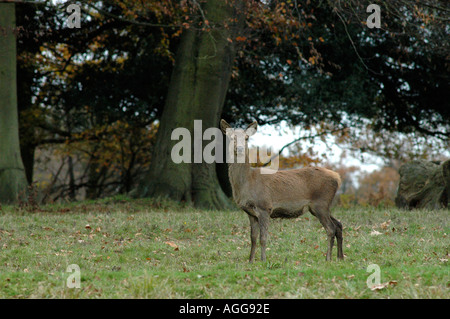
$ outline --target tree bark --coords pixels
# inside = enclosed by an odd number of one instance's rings
[[[194,120],[202,120],[202,129],[218,126],[231,74],[231,70],[235,55],[234,43],[229,39],[233,39],[238,26],[227,28],[219,25],[225,21],[229,21],[236,14],[231,6],[226,1],[218,0],[208,0],[203,9],[206,19],[214,26],[211,31],[204,31],[189,29],[183,32],[181,42],[171,80],[164,110],[162,115],[156,143],[149,171],[145,178],[141,181],[137,191],[137,196],[165,196],[178,201],[185,200],[193,203],[197,207],[212,209],[232,208],[232,203],[219,186],[215,167],[215,163],[185,163],[175,164],[171,158],[172,147],[179,142],[171,140],[171,134],[174,129],[180,127],[188,129],[191,134],[191,147],[194,139]]]
[[[15,28],[15,4],[11,3],[7,4],[0,4],[0,203],[13,203],[17,202],[20,195],[24,196],[27,189],[27,182],[20,152],[18,118],[16,76],[16,39],[14,34]]]
[[[35,64],[24,63],[20,63],[18,59],[16,74],[17,74],[17,92],[20,92],[17,97],[19,120],[19,131],[20,149],[27,179],[28,184],[32,184],[33,180],[34,158],[35,152],[37,145],[37,139],[35,121],[31,116],[33,108],[32,98],[33,94],[32,89],[33,80],[36,76],[36,68]],[[36,13],[36,7],[28,5],[18,5],[16,8],[16,26],[27,29],[32,27],[32,18]],[[27,37],[22,37],[22,41],[17,41],[17,54],[18,58],[22,53],[36,53],[39,47],[32,39]]]

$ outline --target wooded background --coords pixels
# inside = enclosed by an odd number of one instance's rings
[[[281,159],[281,168],[322,165],[331,167],[341,173],[344,181],[340,197],[341,205],[392,203],[398,183],[398,167],[411,159],[444,160],[450,145],[449,35],[450,3],[444,0],[376,1],[381,9],[381,28],[369,28],[366,22],[371,13],[365,10],[372,1],[295,1],[218,0],[146,1],[113,0],[109,1],[0,1],[0,203],[18,203],[31,193],[41,202],[87,199],[130,193],[137,197],[162,196],[204,208],[222,209],[232,207],[225,164],[174,164],[169,155],[175,142],[169,137],[175,127],[193,128],[194,119],[202,120],[203,128],[218,126],[221,117],[236,127],[257,120],[260,125],[275,125],[283,121],[292,126],[301,126],[306,133],[289,147],[289,155]],[[375,172],[363,174],[357,166],[347,165],[345,156],[336,164],[302,142],[331,137],[349,154],[374,154],[384,159],[385,167]],[[80,6],[80,28],[69,28],[67,6],[72,3]]]

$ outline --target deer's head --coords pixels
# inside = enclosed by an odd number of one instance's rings
[[[255,121],[249,125],[248,125],[246,129],[237,128],[235,129],[232,128],[229,123],[222,119],[220,123],[220,127],[222,131],[226,136],[229,140],[228,149],[227,148],[228,155],[232,155],[237,158],[237,162],[243,163],[248,157],[248,141],[249,137],[256,133],[257,129],[257,122]]]

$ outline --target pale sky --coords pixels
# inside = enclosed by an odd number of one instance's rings
[[[271,147],[272,149],[277,151],[285,145],[299,137],[311,134],[309,131],[302,130],[301,127],[297,127],[293,130],[287,125],[285,121],[282,121],[279,126],[270,125],[258,126],[257,133],[250,138],[249,143],[249,147],[264,146]],[[339,162],[340,156],[344,150],[335,144],[332,137],[327,137],[327,145],[318,138],[315,139],[314,145],[306,140],[298,141],[302,144],[302,149],[306,149],[310,146],[313,146],[314,151],[320,154],[325,153],[329,161],[333,163]],[[361,170],[369,172],[379,169],[383,166],[383,161],[375,156],[363,155],[364,161],[363,163],[360,158],[354,157],[348,154],[345,161],[345,166],[360,166]],[[289,155],[289,150],[285,149],[282,155]]]

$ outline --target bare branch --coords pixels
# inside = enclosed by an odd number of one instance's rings
[[[351,36],[348,31],[346,23],[343,18],[339,13],[338,9],[334,7],[334,11],[337,15],[341,21],[343,25],[348,38],[349,39],[354,50],[358,58],[365,68],[369,71],[375,74],[379,74],[379,73],[369,68],[363,60],[359,53],[353,40]]]
[[[277,154],[272,156],[267,162],[262,165],[264,167],[268,165],[271,161],[280,156],[284,149],[302,140],[314,139],[315,138],[325,135],[331,134],[345,130],[348,127],[343,127],[345,128],[334,129],[336,130],[322,132],[314,135],[304,136],[298,138],[286,144],[279,150]]]

